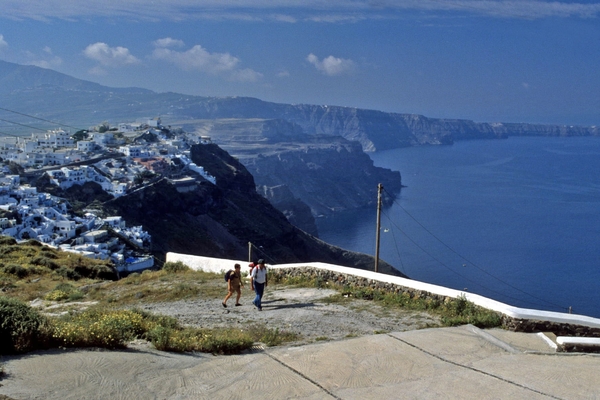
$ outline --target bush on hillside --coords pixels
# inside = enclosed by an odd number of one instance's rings
[[[55,270],[59,268],[59,265],[50,258],[42,255],[43,256],[37,256],[32,259],[30,263],[48,268],[52,270]]]
[[[74,267],[74,271],[78,274],[83,277],[94,279],[111,280],[116,280],[117,278],[116,270],[110,266],[105,264],[97,264],[93,265],[87,264],[81,264]]]
[[[4,246],[15,245],[17,244],[17,241],[13,238],[9,236],[0,236],[0,246]]]
[[[176,261],[178,262],[166,262],[163,267],[163,270],[170,273],[175,273],[182,272],[190,270],[189,266],[180,261]]]
[[[0,354],[11,354],[27,352],[41,347],[47,340],[47,320],[35,310],[29,306],[17,300],[6,297],[0,297]]]
[[[30,273],[30,272],[27,268],[21,267],[23,266],[16,264],[12,263],[2,267],[2,272],[9,275],[13,275],[20,279],[27,277]]]

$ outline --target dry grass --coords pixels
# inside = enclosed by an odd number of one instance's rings
[[[132,274],[121,280],[92,287],[88,292],[86,298],[97,301],[101,304],[111,304],[118,303],[120,307],[154,302],[165,302],[197,298],[219,298],[223,296],[224,281],[221,274],[209,273],[191,270],[174,273],[162,270],[158,271],[145,271],[140,274]]]

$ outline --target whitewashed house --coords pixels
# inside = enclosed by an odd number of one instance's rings
[[[122,218],[121,216],[112,216],[103,219],[103,222],[110,226],[112,228],[124,228],[125,226],[125,222]]]
[[[122,132],[123,133],[129,133],[134,132],[139,129],[140,125],[141,124],[125,123],[119,123],[118,126],[118,131]]]
[[[129,146],[123,146],[119,147],[119,152],[120,152],[129,157],[141,157],[143,152],[143,146],[131,145]]]
[[[96,144],[94,141],[90,140],[82,140],[77,142],[77,150],[83,152],[91,152],[96,149]]]
[[[76,225],[75,221],[67,220],[60,221],[56,221],[54,230],[61,238],[68,239],[75,237],[76,233]]]

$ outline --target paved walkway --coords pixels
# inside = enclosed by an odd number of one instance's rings
[[[1,360],[9,377],[1,381],[0,393],[16,399],[219,399],[434,399],[600,399],[600,355],[557,353],[538,335],[494,330],[483,331],[471,326],[453,328],[438,328],[368,336],[296,347],[278,347],[236,356],[187,355],[159,352],[152,350],[47,352]]]

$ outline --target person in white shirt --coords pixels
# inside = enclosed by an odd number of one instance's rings
[[[264,292],[264,290],[268,283],[267,280],[267,269],[264,260],[260,259],[257,263],[258,265],[253,269],[250,277],[250,281],[251,289],[255,291],[256,295],[255,300],[254,298],[253,303],[258,310],[262,312],[262,299]]]

